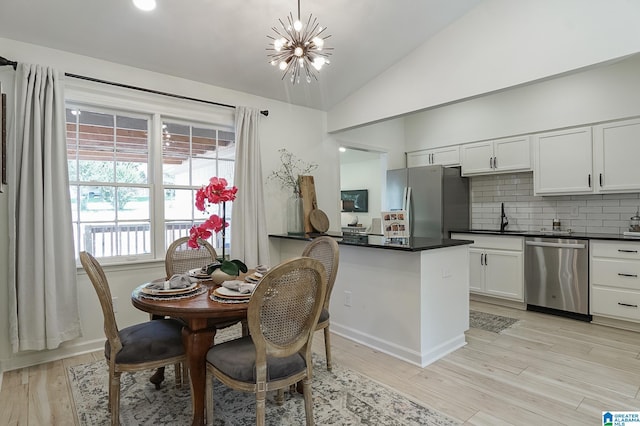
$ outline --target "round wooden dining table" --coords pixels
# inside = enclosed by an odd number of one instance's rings
[[[142,311],[159,316],[168,316],[182,319],[185,323],[182,332],[182,337],[186,353],[190,379],[193,411],[192,425],[205,425],[206,354],[212,345],[217,326],[246,319],[248,303],[223,303],[212,300],[209,295],[217,286],[212,281],[204,280],[199,283],[209,288],[206,292],[196,296],[180,299],[155,300],[143,296],[142,288],[150,283],[143,284],[134,289],[131,296],[132,305]]]

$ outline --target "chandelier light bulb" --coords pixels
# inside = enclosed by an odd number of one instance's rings
[[[139,9],[145,11],[151,11],[155,9],[156,7],[156,1],[154,0],[133,0],[133,4]]]
[[[294,51],[294,55],[298,57],[302,57],[304,52],[304,51],[300,46],[296,47]]]
[[[279,64],[280,71],[281,70],[285,70],[287,66],[287,63],[285,61],[281,61]]]
[[[319,71],[320,71],[326,61],[325,60],[323,57],[317,57],[313,60],[312,64],[315,69]]]
[[[322,38],[318,37],[314,37],[312,41],[318,50],[322,50],[322,48],[324,45],[324,41]]]
[[[273,45],[274,43],[274,49],[279,52],[280,52],[284,44],[285,43],[281,40],[283,39],[275,39]]]
[[[304,67],[304,57],[303,59],[302,57],[298,59],[299,66],[302,68]]]
[[[296,20],[293,25],[293,28],[298,32],[300,32],[303,26],[300,20]]]

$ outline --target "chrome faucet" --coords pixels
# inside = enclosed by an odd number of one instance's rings
[[[500,232],[504,232],[509,223],[508,220],[508,219],[505,213],[504,207],[504,203],[501,203],[501,219]]]

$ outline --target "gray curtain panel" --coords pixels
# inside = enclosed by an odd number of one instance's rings
[[[81,336],[77,291],[76,270],[69,188],[65,132],[65,109],[63,83],[63,74],[51,68],[37,65],[19,64],[16,74],[15,91],[15,119],[11,141],[9,177],[9,225],[10,335],[13,351],[54,349],[64,342]]]
[[[231,258],[242,260],[250,268],[260,264],[269,265],[269,248],[264,199],[259,134],[259,126],[260,114],[258,108],[236,107],[235,116],[236,154],[234,184],[238,189],[237,196],[232,213]]]

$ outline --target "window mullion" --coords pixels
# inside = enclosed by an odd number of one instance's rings
[[[152,241],[156,258],[164,258],[165,248],[166,248],[165,235],[164,192],[162,158],[162,118],[160,114],[156,113],[151,117],[149,136],[149,162],[151,170],[149,174],[150,178],[152,202],[151,203],[151,221],[153,225]]]

